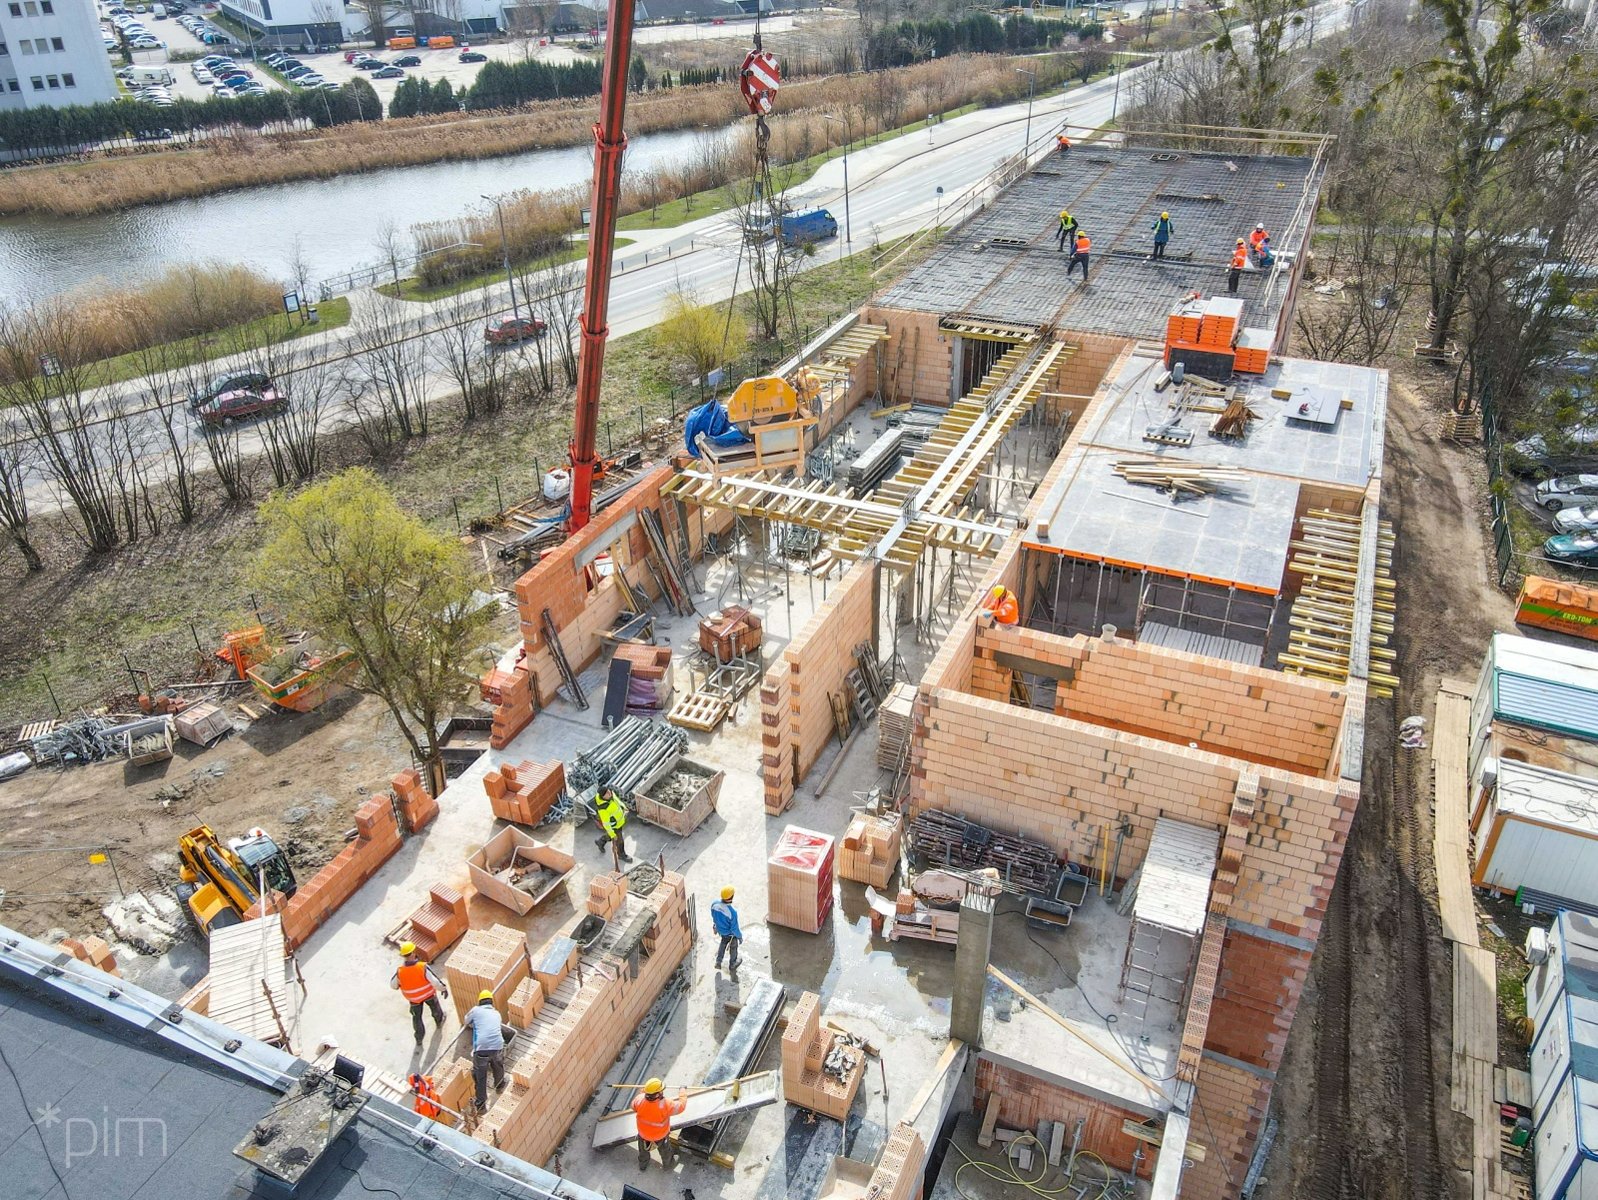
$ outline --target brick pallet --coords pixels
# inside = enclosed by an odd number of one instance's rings
[[[881,889],[885,887],[898,865],[902,838],[902,823],[899,815],[877,816],[858,814],[850,822],[839,848],[837,870],[839,877]]]
[[[503,1013],[518,984],[529,975],[528,952],[525,935],[519,930],[501,924],[486,928],[470,930],[451,955],[446,968],[446,978],[458,1017],[463,1019],[467,1010],[476,1004],[479,993],[484,990],[493,991],[495,1007]]]
[[[408,940],[412,941],[425,959],[432,961],[467,932],[469,922],[466,900],[458,890],[445,884],[438,884],[430,889],[428,902],[413,913],[409,919],[409,931]]]
[[[810,933],[820,932],[832,908],[835,856],[835,839],[829,835],[790,825],[786,827],[768,860],[769,908],[767,921]]]
[[[782,1050],[782,1077],[784,1098],[787,1102],[839,1121],[845,1121],[864,1076],[865,1054],[863,1049],[849,1044],[845,1035],[823,1030],[820,1025],[820,1001],[816,993],[804,992],[784,1031]],[[847,1063],[840,1076],[825,1068],[829,1058],[836,1055]]]
[[[525,760],[515,765],[504,764],[484,775],[484,786],[493,814],[499,818],[531,826],[539,824],[567,789],[563,762],[541,763]]]

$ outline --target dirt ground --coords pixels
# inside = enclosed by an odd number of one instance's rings
[[[122,891],[169,893],[176,882],[176,839],[201,822],[225,838],[262,826],[285,847],[298,877],[304,880],[335,855],[353,826],[352,812],[370,792],[386,789],[392,774],[410,764],[409,752],[379,702],[348,692],[308,715],[276,710],[251,723],[232,705],[236,729],[207,750],[179,739],[173,759],[143,769],[119,762],[29,772],[0,786],[0,922],[33,936],[98,934],[115,943],[101,909]],[[109,864],[93,865],[88,855],[97,848],[108,852]]]
[[[1427,751],[1405,751],[1396,744],[1396,721],[1415,712],[1431,717],[1437,685],[1442,676],[1473,677],[1491,632],[1512,629],[1512,602],[1489,581],[1484,467],[1479,448],[1440,443],[1435,433],[1443,411],[1442,378],[1407,361],[1393,370],[1381,506],[1398,534],[1392,570],[1398,587],[1394,638],[1400,694],[1368,706],[1363,793],[1312,969],[1277,1082],[1272,1110],[1281,1123],[1258,1196],[1399,1200],[1440,1200],[1469,1194],[1469,1178],[1460,1169],[1469,1152],[1469,1128],[1448,1104],[1452,1009],[1450,952],[1441,939],[1431,849],[1431,784]]]

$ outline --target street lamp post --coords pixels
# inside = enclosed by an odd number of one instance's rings
[[[936,187],[936,203],[934,233],[941,227],[941,204],[944,193],[944,188],[941,184]]]
[[[509,255],[509,247],[502,205],[500,198],[484,195],[480,197],[493,204],[497,214],[501,234],[502,258],[511,298],[514,318],[519,320],[519,309]]]
[[[1015,68],[1016,72],[1026,75],[1029,81],[1027,120],[1023,151],[1023,158],[1028,154],[1030,146],[1030,131],[1031,125],[1035,84],[1035,72],[1020,68]]]
[[[848,151],[851,131],[849,121],[824,113],[824,120],[834,123],[840,123],[845,125],[845,141],[843,149],[844,198],[845,204],[845,242],[852,245],[852,229],[850,213],[850,201],[848,167]]]

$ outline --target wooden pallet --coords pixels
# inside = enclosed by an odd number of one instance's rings
[[[725,718],[731,707],[731,703],[726,697],[702,692],[695,692],[678,703],[666,718],[669,722],[678,726],[706,732],[714,731]]]

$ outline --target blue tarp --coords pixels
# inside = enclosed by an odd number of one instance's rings
[[[685,419],[684,436],[688,454],[699,457],[696,442],[701,434],[706,435],[711,445],[718,447],[733,447],[750,443],[752,439],[738,429],[730,422],[724,405],[718,400],[712,400],[691,410]]]

